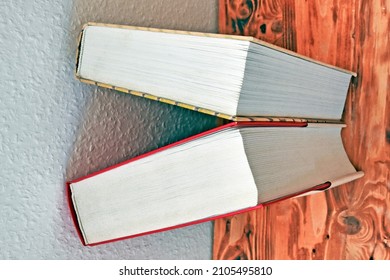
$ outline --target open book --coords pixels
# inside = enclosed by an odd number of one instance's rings
[[[82,30],[75,74],[81,81],[181,106],[186,108],[236,121],[264,120],[268,117],[293,118],[307,120],[340,120],[341,118],[351,77],[354,73],[308,58],[250,37],[166,30],[127,26],[89,23]]]
[[[359,178],[363,173],[357,172],[350,162],[344,150],[340,135],[342,125],[324,124],[253,122],[242,122],[229,124],[208,131],[156,150],[101,171],[68,183],[69,202],[77,228],[84,244],[93,245],[192,224],[260,207],[264,204],[310,192],[317,192]]]

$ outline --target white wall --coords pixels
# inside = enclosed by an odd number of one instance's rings
[[[212,235],[212,224],[209,223],[90,248],[82,246],[72,225],[64,193],[64,181],[78,177],[128,158],[215,126],[215,118],[172,106],[82,84],[75,80],[73,75],[78,33],[85,22],[90,21],[211,32],[217,32],[217,0],[102,0],[98,1],[90,0],[2,0],[0,4],[0,57],[1,61],[0,78],[0,258],[7,259],[211,259]]]

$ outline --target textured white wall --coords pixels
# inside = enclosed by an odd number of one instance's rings
[[[0,258],[7,259],[211,259],[212,224],[208,223],[90,248],[82,246],[72,225],[64,194],[64,182],[193,134],[216,126],[215,118],[156,102],[82,84],[75,80],[73,74],[78,32],[85,22],[92,21],[187,30],[217,32],[217,0],[99,0],[34,0],[2,0],[0,4],[0,60],[0,90]]]

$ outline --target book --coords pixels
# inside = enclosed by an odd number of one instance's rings
[[[100,171],[67,183],[68,199],[73,218],[83,244],[90,246],[203,222],[255,209],[267,204],[291,197],[321,191],[361,177],[363,173],[357,171],[350,162],[344,150],[340,134],[343,125],[329,124],[282,122],[233,122],[166,146]]]
[[[351,78],[356,73],[323,63],[251,37],[180,31],[95,23],[87,23],[81,32],[76,67],[76,76],[80,81],[175,105],[235,121],[265,121],[269,118],[287,121],[337,122],[341,119],[347,93]]]

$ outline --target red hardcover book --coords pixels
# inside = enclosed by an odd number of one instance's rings
[[[182,227],[250,211],[280,200],[324,190],[355,179],[362,176],[363,172],[356,172],[345,153],[340,135],[342,125],[324,124],[311,124],[299,122],[234,122],[193,136],[67,183],[67,190],[68,201],[74,223],[83,245],[91,246]]]

